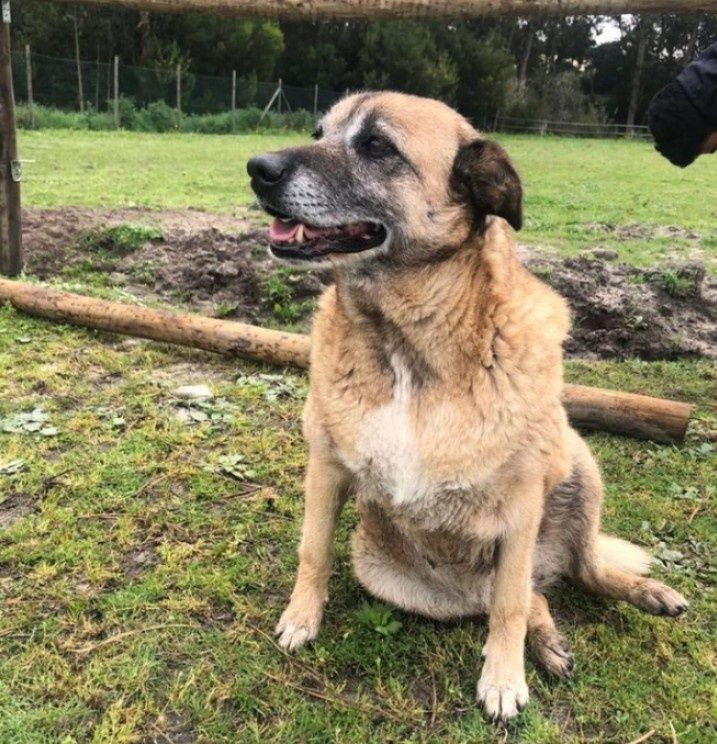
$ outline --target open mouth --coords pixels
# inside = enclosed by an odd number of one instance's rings
[[[314,259],[337,253],[357,253],[382,244],[387,236],[386,229],[378,223],[366,222],[356,222],[328,227],[318,227],[290,218],[276,217],[269,228],[269,238],[272,252],[279,258]]]

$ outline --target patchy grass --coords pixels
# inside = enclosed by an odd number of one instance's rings
[[[88,230],[79,237],[79,248],[100,255],[108,255],[112,257],[121,257],[132,253],[141,247],[145,242],[158,240],[162,240],[162,232],[158,227],[135,224],[120,224]]]
[[[616,250],[621,261],[651,267],[658,260],[686,258],[704,250],[714,271],[717,252],[717,201],[708,197],[713,191],[714,163],[703,157],[688,169],[673,168],[644,141],[594,140],[502,134],[498,138],[512,155],[523,177],[526,194],[526,224],[520,239],[533,246],[549,246],[568,256],[598,246]],[[251,155],[308,141],[305,135],[225,135],[147,134],[129,132],[21,131],[20,136],[21,157],[35,161],[26,165],[22,188],[26,205],[49,207],[70,205],[97,207],[130,206],[173,208],[194,207],[211,211],[234,212],[253,202],[244,165]]]
[[[63,741],[284,742],[494,742],[495,729],[483,721],[473,702],[486,626],[476,621],[441,625],[382,607],[366,596],[351,576],[346,540],[356,518],[350,506],[342,518],[326,622],[316,644],[291,658],[277,648],[270,633],[292,588],[301,504],[301,482],[305,456],[298,419],[306,387],[302,376],[147,342],[129,340],[31,319],[4,306],[0,311],[0,460],[0,638],[0,741],[14,744]],[[676,621],[645,616],[628,605],[594,599],[569,588],[555,588],[550,601],[577,658],[577,674],[572,682],[547,681],[529,662],[530,706],[505,737],[526,743],[628,742],[654,729],[653,741],[703,742],[714,742],[714,585],[717,550],[714,516],[714,448],[705,433],[716,425],[709,401],[717,376],[710,363],[575,363],[569,365],[570,380],[679,397],[699,405],[688,443],[681,449],[604,435],[589,436],[608,480],[605,522],[609,530],[650,547],[662,558],[657,572],[691,599],[689,614]],[[176,399],[171,391],[189,383],[208,383],[216,397],[195,403]],[[21,415],[39,409],[39,430]]]

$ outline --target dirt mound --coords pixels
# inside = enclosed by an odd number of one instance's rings
[[[23,226],[28,272],[42,278],[83,276],[87,271],[104,273],[108,281],[138,296],[188,306],[206,314],[236,318],[260,324],[307,326],[315,298],[323,289],[328,277],[307,272],[286,273],[268,258],[263,230],[257,231],[247,219],[194,211],[157,212],[131,209],[106,211],[70,208],[61,210],[25,210]],[[648,360],[717,355],[717,279],[705,275],[704,265],[696,262],[651,270],[643,270],[611,262],[615,252],[596,250],[593,256],[565,259],[522,252],[527,266],[569,300],[573,313],[574,328],[566,349],[569,355],[605,358],[639,357]],[[109,254],[93,248],[87,232],[121,224],[159,226],[162,237],[140,241],[131,251]],[[626,226],[625,231],[638,230],[638,226]]]
[[[573,330],[566,347],[567,354],[611,358],[638,357],[646,360],[669,359],[694,356],[717,357],[717,281],[712,277],[706,277],[702,263],[689,263],[652,270],[643,270],[594,258],[548,259],[533,257],[525,261],[529,268],[569,301],[573,314]]]

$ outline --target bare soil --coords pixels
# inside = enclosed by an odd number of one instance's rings
[[[279,317],[267,283],[278,269],[267,255],[264,231],[252,217],[240,218],[197,211],[101,210],[68,208],[59,210],[24,210],[23,229],[28,273],[44,280],[72,277],[74,271],[104,271],[109,282],[140,298],[165,301],[212,315],[276,325]],[[706,275],[703,263],[694,261],[647,270],[615,263],[613,252],[601,250],[597,242],[595,251],[577,258],[566,259],[522,249],[526,265],[568,299],[573,311],[574,329],[565,349],[569,355],[598,358],[636,357],[651,360],[690,357],[717,357],[717,277]],[[159,227],[163,238],[145,242],[128,256],[114,256],[91,251],[80,239],[91,231],[118,224],[151,225]],[[287,290],[283,302],[293,302],[300,310],[299,322],[308,326],[313,298],[319,295],[331,278],[307,271],[280,277]],[[644,236],[645,226],[633,225],[624,228],[631,234]]]

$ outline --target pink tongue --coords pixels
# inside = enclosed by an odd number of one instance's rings
[[[353,237],[371,232],[371,223],[357,222],[341,227],[318,227],[304,224],[304,238],[309,241],[320,237],[337,236]],[[285,221],[275,218],[269,229],[269,239],[276,242],[288,242],[294,239],[299,227],[302,223],[295,220]]]
[[[269,238],[274,241],[289,241],[294,237],[301,223],[293,220],[288,222],[285,222],[276,217],[269,228]]]

